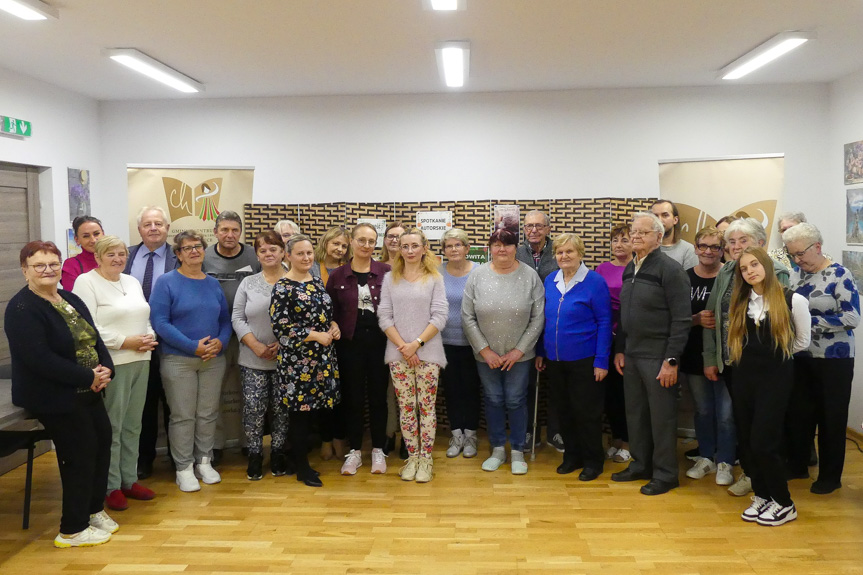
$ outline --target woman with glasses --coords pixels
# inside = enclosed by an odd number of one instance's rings
[[[467,234],[461,229],[453,228],[444,233],[441,240],[446,262],[441,268],[449,310],[446,324],[441,332],[448,368],[441,373],[441,382],[446,400],[446,410],[452,434],[446,454],[449,458],[456,457],[461,453],[468,459],[477,456],[477,434],[480,410],[480,385],[476,362],[469,343],[463,331],[461,311],[465,287],[470,275],[479,265],[467,259],[470,246]]]
[[[724,252],[724,242],[721,234],[716,228],[706,227],[698,231],[695,238],[695,252],[700,263],[688,270],[691,288],[692,325],[686,347],[680,361],[680,370],[687,381],[695,402],[694,420],[698,449],[696,464],[685,473],[691,479],[700,479],[709,474],[715,474],[716,485],[728,486],[733,483],[732,467],[736,456],[736,434],[730,394],[724,382],[708,380],[704,375],[703,358],[703,334],[705,329],[712,330],[715,326],[714,312],[705,308],[717,275],[722,266],[721,259]]]
[[[350,449],[340,470],[343,475],[355,475],[362,464],[362,451],[365,400],[368,396],[369,420],[372,441],[371,474],[384,474],[387,468],[383,449],[386,443],[388,370],[384,360],[386,338],[378,325],[379,319],[377,314],[383,279],[391,267],[372,258],[377,240],[377,231],[369,223],[355,225],[351,232],[351,247],[353,255],[350,261],[330,274],[326,289],[333,301],[334,319],[340,328],[341,336],[336,347],[340,370],[342,390],[342,409],[344,416],[337,410],[333,413],[331,427],[338,437],[338,425],[343,419]]]
[[[810,345],[807,353],[798,354],[795,360],[796,374],[795,390],[789,410],[789,472],[807,471],[813,436],[817,426],[818,438],[819,474],[809,490],[815,494],[828,494],[840,488],[845,456],[845,435],[854,369],[855,340],[853,331],[860,322],[860,304],[858,290],[851,273],[841,265],[831,262],[822,252],[822,235],[815,225],[803,222],[789,228],[782,236],[789,256],[798,267],[791,277],[791,288],[807,299],[812,320]]]
[[[94,269],[98,266],[94,256],[96,241],[105,234],[100,220],[88,215],[76,217],[73,222],[74,239],[82,250],[80,254],[69,258],[63,263],[61,282],[63,289],[71,291],[74,287],[77,277]]]
[[[473,349],[485,397],[485,410],[492,453],[481,466],[484,471],[495,471],[506,462],[507,418],[509,419],[511,472],[516,475],[527,474],[528,468],[523,452],[525,446],[528,420],[527,405],[527,393],[530,368],[535,356],[535,346],[543,327],[545,296],[543,285],[535,269],[516,260],[517,235],[505,228],[493,232],[488,242],[491,260],[474,271],[467,280],[462,307],[462,319],[464,332]]]
[[[729,312],[737,262],[747,247],[763,247],[767,241],[766,231],[758,221],[752,218],[742,218],[731,222],[723,234],[727,248],[726,252],[730,260],[722,266],[717,275],[705,308],[713,312],[715,325],[712,331],[705,329],[703,339],[704,376],[709,380],[715,382],[722,378],[729,390],[733,390],[732,380],[734,371],[731,365],[727,338],[728,332]],[[731,495],[743,496],[752,491],[751,481],[746,473],[747,463],[743,457],[740,462],[744,472],[728,490]],[[773,270],[780,284],[788,286],[789,270],[780,263],[774,261]]]
[[[107,542],[120,527],[104,511],[111,447],[111,425],[101,395],[114,376],[112,359],[84,302],[70,291],[58,290],[61,266],[61,254],[55,243],[36,240],[26,244],[20,252],[20,265],[26,284],[6,305],[4,328],[9,344],[12,372],[12,403],[34,414],[47,431],[55,446],[62,485],[62,513],[59,533],[54,540],[55,547],[63,548],[98,545]]]
[[[182,492],[200,491],[199,478],[206,484],[216,484],[222,479],[211,463],[217,415],[220,406],[221,384],[226,366],[224,352],[232,333],[231,316],[224,293],[218,281],[202,271],[206,242],[201,235],[193,231],[185,231],[175,235],[173,250],[180,264],[178,268],[161,276],[153,288],[150,299],[152,326],[160,337],[162,354],[160,369],[166,397],[170,410],[169,438],[176,469],[176,483]]]
[[[616,369],[610,369],[605,379],[605,409],[611,432],[609,439],[609,446],[605,453],[605,457],[619,463],[627,462],[632,458],[628,448],[628,433],[626,419],[623,377]],[[612,255],[614,259],[601,263],[595,271],[604,278],[610,293],[612,317],[612,330],[615,337],[618,332],[620,321],[620,295],[623,272],[626,266],[633,258],[633,252],[630,234],[631,229],[629,224],[620,224],[613,227],[610,232]]]
[[[402,480],[423,483],[431,480],[433,473],[432,453],[436,434],[436,399],[440,372],[447,364],[442,341],[439,334],[446,323],[448,311],[443,280],[439,272],[437,259],[430,251],[428,241],[421,230],[413,228],[401,235],[399,256],[395,261],[391,272],[385,275],[382,286],[379,323],[388,340],[385,357],[396,390],[401,416],[400,420],[402,436],[407,444],[409,457],[400,474]]]

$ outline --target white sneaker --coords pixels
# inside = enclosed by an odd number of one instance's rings
[[[750,522],[755,522],[759,516],[767,507],[772,501],[756,496],[751,497],[752,502],[748,508],[741,514],[741,518],[745,521]]]
[[[89,525],[106,532],[112,534],[119,530],[119,525],[103,510],[95,514],[91,514],[89,520]]]
[[[518,451],[512,450],[511,453],[511,473],[514,475],[522,475],[526,474],[528,470],[528,466],[524,459],[524,454]]]
[[[740,497],[744,496],[753,491],[750,478],[743,473],[738,479],[737,482],[730,486],[727,491],[731,495]]]
[[[612,458],[614,462],[621,463],[629,461],[632,459],[631,453],[625,448],[622,448],[617,451]]]
[[[362,462],[361,451],[351,449],[349,453],[345,455],[345,461],[341,468],[341,475],[354,475],[357,473],[357,469],[362,466]]]
[[[686,476],[693,479],[700,479],[709,473],[716,473],[717,467],[713,461],[705,457],[701,457],[696,462],[686,473]]]
[[[207,485],[219,483],[221,480],[220,474],[212,467],[210,458],[203,456],[201,462],[195,465],[195,475]]]
[[[504,447],[494,447],[491,456],[484,461],[481,467],[485,471],[496,471],[502,464],[506,462],[506,453]]]
[[[185,470],[176,470],[176,477],[175,481],[181,491],[186,492],[195,492],[201,489],[200,485],[192,469],[191,463]]]
[[[446,455],[449,458],[457,457],[462,451],[465,443],[465,437],[461,430],[453,430],[453,434],[450,440]]]
[[[416,477],[418,469],[419,459],[416,455],[409,457],[404,465],[401,469],[399,473],[402,480],[405,481],[414,481]]]
[[[372,474],[382,474],[386,473],[387,468],[386,459],[385,461],[386,456],[381,449],[377,448],[372,450],[371,456],[372,460],[371,471]]]
[[[611,446],[606,450],[605,457],[607,459],[612,459],[619,451],[619,449],[613,446]]]
[[[463,451],[463,456],[466,458],[471,458],[476,457],[477,453],[477,436],[475,430],[465,430],[464,442]]]
[[[416,483],[425,483],[431,481],[433,474],[433,463],[431,457],[420,457],[415,477]]]
[[[728,463],[717,463],[716,478],[716,484],[723,486],[731,485],[733,482],[732,466]]]
[[[58,548],[85,547],[96,546],[105,543],[111,539],[111,534],[95,527],[91,526],[76,534],[68,535],[58,534],[54,540],[54,546]]]
[[[758,516],[756,520],[759,525],[766,526],[778,526],[796,519],[797,513],[795,505],[792,503],[788,506],[783,506],[773,500],[767,506]]]

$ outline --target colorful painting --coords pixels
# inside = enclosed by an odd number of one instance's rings
[[[846,243],[850,245],[863,245],[863,213],[860,211],[863,210],[863,188],[857,189],[848,189],[846,192]]]
[[[520,214],[519,205],[495,205],[493,213],[495,231],[505,228],[513,233],[520,238]]]
[[[850,185],[863,183],[863,141],[860,141],[844,145],[844,179],[845,185]]]
[[[842,265],[851,272],[857,285],[859,286],[863,285],[863,252],[857,251],[842,251]]]
[[[68,168],[68,175],[69,207],[69,221],[71,222],[77,217],[91,214],[89,175],[89,170],[85,169],[76,169]]]

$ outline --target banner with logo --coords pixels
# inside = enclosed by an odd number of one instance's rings
[[[209,244],[214,241],[214,222],[219,213],[226,210],[234,211],[244,217],[244,205],[252,202],[254,168],[181,168],[138,166],[128,167],[129,229],[130,244],[140,241],[135,218],[144,205],[158,205],[165,209],[171,220],[170,242],[176,233],[192,229],[202,234]]]

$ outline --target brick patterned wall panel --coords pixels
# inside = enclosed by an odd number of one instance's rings
[[[608,251],[606,238],[609,227],[609,220],[610,212],[608,198],[593,198],[591,199],[559,199],[550,201],[551,234],[555,235],[559,233],[569,232],[578,234],[585,244],[585,264],[592,268],[607,259]]]
[[[311,237],[315,242],[330,228],[334,226],[345,226],[346,214],[345,203],[341,202],[336,203],[316,204],[303,204],[299,206],[300,219],[298,221],[303,232]]]
[[[245,243],[252,244],[256,235],[262,231],[271,230],[277,222],[283,219],[299,220],[299,211],[297,205],[279,204],[244,204],[245,231]]]
[[[388,223],[394,220],[394,216],[393,203],[387,202],[385,203],[345,203],[345,223],[347,228],[352,228],[356,223],[358,218],[368,218],[385,219]]]
[[[613,198],[609,200],[611,208],[611,225],[615,225],[629,222],[633,213],[641,211],[649,211],[650,207],[657,198]]]

